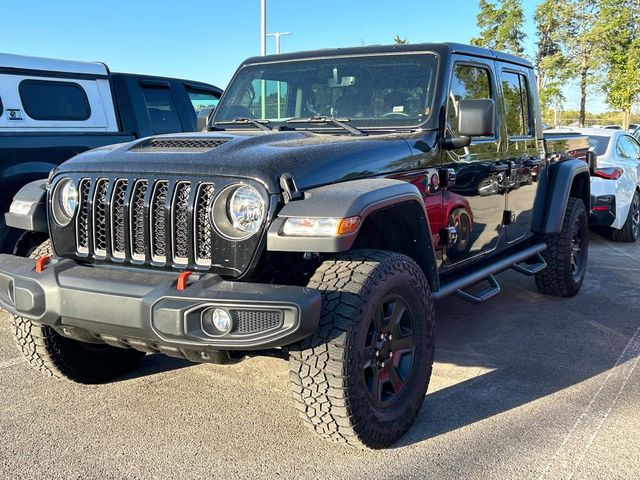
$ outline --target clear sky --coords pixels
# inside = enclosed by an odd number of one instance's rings
[[[259,54],[260,44],[260,0],[131,0],[127,1],[69,0],[0,0],[3,13],[1,52],[29,55],[105,62],[111,70],[181,77],[209,82],[224,88],[238,65],[244,58]],[[281,38],[282,52],[309,49],[391,43],[396,33],[414,43],[433,41],[452,41],[466,43],[479,32],[476,26],[477,0],[267,0],[267,32],[286,31],[293,35]],[[523,0],[527,19],[527,54],[534,56],[534,27],[532,19],[536,0]],[[578,101],[575,88],[569,88],[566,109],[577,109]],[[588,104],[589,110],[600,111],[605,107],[593,94]],[[274,38],[268,38],[268,52],[274,52]]]

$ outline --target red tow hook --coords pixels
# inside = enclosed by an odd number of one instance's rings
[[[180,274],[178,278],[177,285],[177,290],[179,291],[183,291],[187,288],[188,284],[188,278],[191,276],[192,272],[186,271]]]
[[[45,270],[47,263],[51,260],[51,256],[44,256],[37,258],[35,262],[35,272],[37,273],[41,273]]]

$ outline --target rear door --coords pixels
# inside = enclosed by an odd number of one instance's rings
[[[502,102],[498,108],[502,108],[504,121],[503,134],[505,136],[507,153],[506,158],[510,168],[505,175],[505,185],[508,192],[506,212],[506,238],[508,242],[516,242],[531,233],[531,216],[538,184],[538,173],[541,167],[542,155],[536,135],[534,101],[527,68],[498,62]]]
[[[499,163],[501,148],[497,114],[495,136],[473,138],[470,146],[463,149],[444,152],[443,168],[455,172],[455,183],[447,188],[443,195],[443,221],[455,230],[457,239],[445,252],[443,263],[445,268],[471,258],[493,251],[498,247],[505,201],[504,175],[506,167]],[[493,61],[472,57],[456,56],[450,82],[447,115],[446,135],[454,137],[458,136],[458,123],[457,106],[459,101],[465,99],[493,99],[498,106],[499,90]]]

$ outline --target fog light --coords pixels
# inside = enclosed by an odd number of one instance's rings
[[[224,335],[230,332],[232,327],[232,320],[228,312],[219,308],[209,308],[202,313],[202,329],[207,335],[216,336]]]

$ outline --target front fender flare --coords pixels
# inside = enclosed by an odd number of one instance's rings
[[[358,237],[360,230],[348,235],[329,237],[296,237],[282,235],[282,228],[287,218],[293,217],[316,218],[345,218],[357,216],[361,218],[361,227],[370,215],[386,209],[407,205],[420,214],[415,216],[415,242],[419,249],[412,256],[423,270],[433,290],[437,290],[439,284],[437,275],[435,253],[433,246],[431,233],[422,196],[416,186],[404,181],[391,179],[359,179],[315,188],[304,192],[304,199],[290,202],[281,209],[276,219],[272,222],[267,235],[267,251],[334,253],[349,251]]]
[[[47,190],[46,192],[47,179],[44,179],[31,182],[22,187],[14,197],[14,202],[20,202],[21,208],[20,212],[10,210],[9,212],[5,213],[5,221],[6,225],[12,227],[33,232],[37,232],[48,233],[48,227],[46,207]]]

